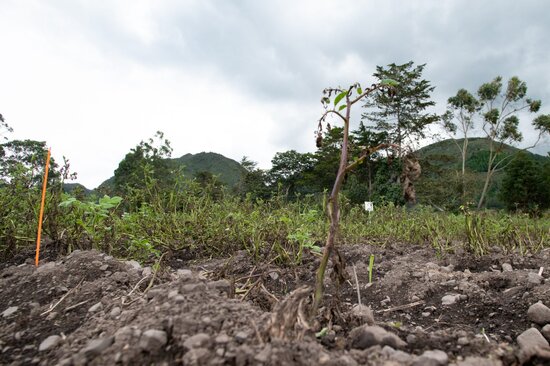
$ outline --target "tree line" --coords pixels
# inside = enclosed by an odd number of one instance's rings
[[[349,156],[357,156],[366,148],[383,143],[393,144],[399,148],[387,153],[376,152],[362,161],[359,168],[346,175],[342,191],[350,202],[374,201],[378,204],[391,203],[401,205],[406,202],[403,181],[404,156],[415,152],[410,148],[439,127],[455,144],[456,150],[462,160],[456,171],[460,178],[458,186],[460,197],[459,204],[463,205],[474,199],[478,208],[484,207],[495,176],[500,171],[506,171],[498,196],[508,209],[548,208],[548,163],[542,166],[521,152],[535,145],[510,153],[506,146],[519,143],[523,137],[519,129],[520,113],[537,114],[543,102],[527,95],[527,84],[514,76],[505,83],[500,76],[480,86],[475,93],[462,89],[448,99],[446,113],[439,116],[430,110],[435,104],[431,96],[435,87],[422,76],[427,64],[415,65],[413,61],[399,65],[394,63],[386,66],[378,66],[373,76],[378,83],[388,79],[395,80],[397,84],[390,90],[377,90],[368,96],[362,106],[363,112],[357,128],[351,131],[348,148]],[[254,161],[245,156],[240,162],[244,170],[241,180],[232,193],[255,199],[267,199],[276,194],[283,195],[292,200],[307,195],[321,193],[331,188],[338,169],[342,144],[343,130],[336,119],[317,131],[317,149],[312,153],[303,153],[293,150],[275,153],[269,170],[259,169]],[[172,187],[177,175],[169,161],[172,151],[169,140],[160,132],[152,138],[141,142],[126,155],[117,168],[110,188],[114,193],[128,196],[140,191],[147,184],[153,182],[159,187]],[[0,144],[0,182],[5,185],[9,183],[9,177],[17,167],[32,165],[41,161],[39,155],[45,151],[44,143],[33,141],[6,140],[11,128],[0,114],[0,135],[6,142]],[[486,155],[484,159],[483,185],[478,192],[469,192],[467,161],[469,144],[473,137],[484,137]],[[550,114],[540,114],[532,119],[531,128],[538,133],[539,138],[550,131]],[[211,174],[202,171],[195,178],[212,192],[221,189],[221,183]],[[30,181],[39,179],[39,174],[32,172]],[[443,176],[438,187],[448,185]],[[482,131],[474,136],[474,131]]]

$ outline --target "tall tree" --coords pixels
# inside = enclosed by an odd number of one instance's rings
[[[237,193],[241,196],[250,198],[254,200],[259,199],[265,199],[269,198],[271,193],[268,184],[268,178],[265,171],[257,167],[257,163],[244,156],[240,162],[241,165],[245,170],[236,188]]]
[[[351,131],[351,146],[353,150],[353,154],[356,155],[363,149],[369,146],[376,146],[388,140],[386,132],[376,132],[366,127],[362,121],[361,121],[357,130]],[[354,201],[360,202],[366,200],[362,198],[365,198],[372,201],[373,197],[373,191],[374,185],[373,181],[376,170],[376,165],[380,165],[380,152],[376,152],[365,158],[363,165],[364,165],[364,169],[357,169],[354,173],[357,178],[350,183],[359,184],[366,181],[367,185],[367,193],[366,197],[357,197]],[[362,189],[355,187],[355,190],[362,191]],[[351,190],[354,187],[350,187]]]
[[[421,77],[426,64],[414,66],[414,62],[411,61],[402,65],[390,64],[385,68],[377,65],[377,70],[373,75],[380,81],[391,79],[399,83],[391,94],[379,89],[367,98],[364,107],[369,110],[362,114],[362,118],[371,122],[375,130],[379,132],[386,132],[388,136],[388,141],[400,147],[398,155],[402,155],[402,146],[408,142],[425,137],[425,128],[439,119],[435,113],[428,113],[427,109],[435,105],[430,96],[435,87],[428,81]]]
[[[461,154],[461,177],[462,203],[464,204],[466,200],[466,162],[469,139],[471,131],[474,127],[474,117],[479,108],[479,103],[475,97],[465,89],[460,89],[455,96],[448,98],[447,112],[442,117],[443,128],[453,137],[453,140]],[[463,139],[460,144],[454,136],[458,135]]]
[[[309,153],[299,153],[294,150],[276,153],[271,162],[272,166],[268,174],[271,182],[275,187],[281,186],[287,196],[293,197],[300,193],[305,193],[307,174],[314,168],[314,162],[313,155]]]
[[[32,140],[13,140],[0,145],[0,183],[15,183],[12,181],[17,179],[18,183],[28,188],[40,186],[42,184],[44,167],[46,162],[47,148],[45,142]],[[49,183],[59,180],[60,174],[58,170],[58,166],[52,157],[50,161],[50,172],[48,179]]]
[[[522,134],[519,130],[519,112],[525,110],[531,113],[536,113],[540,109],[541,101],[526,97],[527,85],[517,77],[510,78],[504,91],[502,77],[498,76],[493,81],[482,84],[478,90],[478,98],[481,106],[480,110],[483,131],[487,138],[489,152],[485,182],[477,205],[478,209],[484,205],[486,196],[491,180],[496,172],[506,167],[514,156],[502,156],[506,144],[513,144],[522,140]],[[525,150],[535,146],[542,135],[550,131],[550,115],[541,115],[533,120],[532,125],[539,133],[539,137],[534,144],[521,150]]]
[[[164,134],[158,131],[154,136],[146,141],[142,141],[125,156],[114,173],[114,181],[113,183],[115,192],[126,195],[132,191],[146,188],[148,180],[154,180],[159,183],[167,184],[170,176],[170,166],[167,159],[171,156],[172,149],[168,140],[164,138]]]
[[[547,207],[547,196],[548,186],[544,186],[542,171],[534,159],[524,152],[520,152],[510,164],[506,167],[505,173],[499,193],[501,199],[506,205],[507,209],[512,211],[519,210],[532,212]]]

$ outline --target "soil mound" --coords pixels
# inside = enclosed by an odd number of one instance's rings
[[[121,261],[95,251],[77,251],[56,261],[42,263],[38,268],[29,262],[4,268],[0,273],[0,364],[13,365],[150,365],[357,365],[478,365],[549,364],[550,319],[546,318],[550,297],[550,283],[546,269],[539,269],[550,262],[549,251],[527,256],[494,254],[479,260],[462,253],[435,257],[431,249],[395,245],[388,249],[366,245],[340,248],[347,263],[348,281],[335,284],[327,275],[327,297],[320,316],[310,325],[305,314],[317,258],[309,254],[302,267],[280,268],[271,264],[257,265],[241,253],[230,259],[175,266],[157,271],[134,262]],[[371,253],[376,257],[370,284],[368,263]],[[357,283],[359,287],[361,302],[371,307],[357,306]]]

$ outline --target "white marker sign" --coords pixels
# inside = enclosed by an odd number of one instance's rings
[[[372,212],[373,210],[373,202],[365,201],[364,203],[364,207],[367,212]]]

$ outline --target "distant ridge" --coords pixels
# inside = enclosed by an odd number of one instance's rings
[[[236,161],[214,152],[202,152],[195,154],[186,154],[178,158],[168,159],[175,169],[183,167],[184,175],[190,178],[195,178],[198,173],[204,172],[208,172],[217,177],[222,183],[231,188],[238,184],[245,169]],[[112,187],[114,180],[114,176],[101,183],[97,189],[104,188],[108,188]]]

